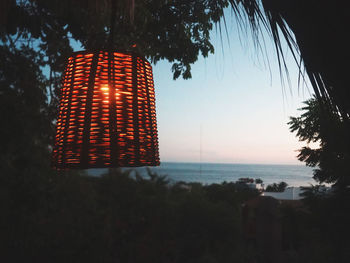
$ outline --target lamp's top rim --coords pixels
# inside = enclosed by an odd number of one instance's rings
[[[143,59],[149,63],[150,63],[144,56],[137,52],[133,51],[129,51],[121,49],[97,49],[93,50],[84,50],[72,52],[73,53],[69,56],[73,56],[81,54],[95,53],[102,52],[113,52],[125,54],[133,56],[135,56],[139,57]]]

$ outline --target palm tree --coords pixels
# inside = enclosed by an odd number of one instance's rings
[[[284,66],[284,57],[281,45],[281,38],[285,38],[290,49],[295,51],[293,53],[300,69],[304,66],[317,98],[331,105],[346,119],[350,119],[350,92],[347,86],[347,74],[346,59],[350,58],[346,33],[349,25],[347,19],[347,10],[344,5],[344,1],[336,0],[331,2],[324,0],[231,0],[230,3],[237,17],[244,15],[248,18],[249,23],[256,37],[262,25],[266,27],[273,39],[280,62],[280,68]]]

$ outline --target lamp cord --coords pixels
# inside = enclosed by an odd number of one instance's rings
[[[114,33],[115,27],[116,9],[116,0],[111,0],[111,13],[110,24],[109,41],[109,48],[112,49],[113,49]]]

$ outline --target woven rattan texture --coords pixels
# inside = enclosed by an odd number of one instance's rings
[[[52,165],[59,169],[72,168],[82,168],[150,166],[159,165],[158,143],[156,119],[154,86],[151,65],[143,58],[131,53],[102,51],[98,52],[79,52],[70,57],[64,75],[60,102]]]

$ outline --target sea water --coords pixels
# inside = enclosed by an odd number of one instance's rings
[[[259,178],[262,179],[265,185],[273,183],[277,183],[282,181],[286,182],[289,186],[308,186],[317,183],[313,180],[312,175],[313,169],[304,165],[279,165],[257,164],[232,164],[200,163],[186,163],[162,162],[159,167],[148,167],[153,172],[155,172],[159,175],[165,175],[172,182],[184,181],[185,182],[199,182],[203,184],[221,183],[225,181],[228,182],[234,182],[241,178],[246,178],[246,177],[255,179]],[[139,168],[132,168],[133,172],[132,173],[138,172],[143,177],[147,178],[147,167],[141,167]],[[94,175],[98,175],[106,172],[106,169],[90,169],[87,173]],[[122,168],[125,170],[132,169],[130,168]]]

